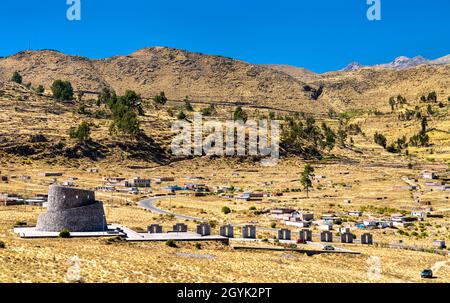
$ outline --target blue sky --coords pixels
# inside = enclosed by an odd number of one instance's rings
[[[382,21],[367,21],[366,12],[369,7],[364,0],[280,0],[276,1],[256,0],[82,0],[81,21],[68,21],[66,17],[67,0],[0,0],[0,22],[1,38],[0,56],[6,56],[28,48],[30,40],[32,49],[55,49],[70,54],[96,58],[128,54],[145,46],[167,46],[205,53],[227,56],[258,64],[278,63],[304,67],[319,72],[339,69],[352,61],[358,61],[364,64],[386,63],[401,55],[410,56],[422,55],[432,59],[450,54],[450,0],[382,0]]]

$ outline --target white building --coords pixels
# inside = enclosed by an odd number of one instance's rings
[[[143,188],[147,188],[151,186],[151,180],[149,179],[143,179],[139,177],[135,177],[134,179],[125,181],[125,187],[134,187]]]
[[[437,179],[437,175],[436,172],[430,171],[423,171],[422,174],[422,178],[427,179]]]

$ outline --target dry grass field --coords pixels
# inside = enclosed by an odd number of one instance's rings
[[[343,74],[309,75],[300,80],[278,83],[288,76],[262,68],[260,77],[268,77],[277,85],[271,96],[289,88],[295,91],[297,101],[311,102],[296,85],[305,81],[324,81],[327,87],[319,104],[295,103],[286,95],[277,104],[265,98],[264,105],[293,104],[285,108],[316,113],[317,126],[324,121],[337,132],[341,123],[359,125],[361,132],[349,135],[347,147],[337,146],[319,159],[306,161],[290,154],[284,155],[276,167],[264,167],[250,158],[201,157],[190,159],[176,159],[170,153],[171,125],[184,103],[171,102],[159,107],[144,99],[145,114],[139,118],[145,137],[139,141],[129,137],[113,136],[109,133],[110,120],[106,104],[97,106],[93,96],[83,96],[82,101],[90,114],[80,113],[79,104],[67,104],[54,101],[47,92],[40,96],[24,86],[9,82],[0,82],[0,175],[8,177],[8,182],[0,181],[0,193],[17,194],[27,197],[47,193],[49,184],[66,182],[72,176],[78,188],[93,189],[102,185],[106,177],[173,177],[175,181],[152,186],[153,193],[133,194],[97,191],[96,198],[104,202],[107,222],[121,224],[138,231],[145,231],[149,224],[157,223],[168,229],[175,223],[182,221],[193,231],[197,222],[187,222],[168,215],[162,216],[139,208],[138,201],[160,194],[167,195],[166,185],[184,185],[190,182],[189,177],[203,177],[195,183],[203,183],[211,189],[217,186],[232,186],[239,189],[237,194],[247,191],[259,191],[274,194],[259,201],[243,201],[211,194],[203,197],[192,197],[180,193],[157,201],[155,206],[173,213],[206,219],[215,224],[214,233],[218,233],[218,225],[231,223],[238,226],[251,223],[264,230],[258,230],[259,239],[273,239],[276,228],[286,227],[283,223],[270,217],[268,211],[282,206],[313,213],[318,220],[325,212],[338,214],[358,237],[366,231],[355,228],[355,223],[365,220],[390,218],[392,214],[424,210],[425,206],[414,201],[414,194],[419,194],[437,216],[407,227],[370,230],[375,242],[431,248],[433,240],[444,240],[450,244],[450,192],[432,190],[420,176],[423,170],[433,170],[444,176],[449,176],[450,152],[450,121],[448,117],[449,105],[434,104],[428,122],[429,147],[411,147],[399,154],[390,153],[372,141],[376,132],[384,134],[389,144],[404,136],[411,137],[420,131],[420,120],[401,121],[398,116],[409,108],[425,113],[428,104],[419,101],[420,95],[436,89],[441,100],[449,94],[447,81],[448,66],[411,68],[403,76],[393,71],[376,71],[374,75],[366,70]],[[172,248],[162,243],[130,243],[117,239],[21,239],[13,233],[13,226],[21,221],[33,226],[44,208],[28,206],[5,206],[0,202],[0,241],[5,242],[5,248],[0,248],[0,282],[66,282],[71,257],[79,257],[82,280],[86,282],[425,282],[419,278],[421,270],[445,263],[449,257],[429,252],[421,252],[373,246],[332,244],[362,253],[358,255],[337,254],[308,256],[294,252],[239,250],[219,243],[177,243],[178,248]],[[142,64],[140,57],[153,52],[166,67],[162,83],[170,86],[172,60],[167,49],[152,49],[135,53],[129,60]],[[82,121],[91,124],[91,140],[82,144],[69,137],[69,129]],[[8,72],[18,60],[24,68],[37,57],[45,61],[45,52],[38,54],[25,53],[1,61]],[[307,196],[300,183],[301,174],[307,162],[315,168],[315,175],[324,177],[313,181],[313,187]],[[388,104],[388,97],[404,92],[410,102],[392,112]],[[248,89],[241,87],[225,99],[236,99],[236,95],[246,95],[246,100],[261,89],[253,81]],[[215,106],[214,118],[224,121],[232,116],[233,107]],[[450,268],[444,265],[429,282],[450,282]],[[214,84],[214,90],[196,91],[196,97],[210,94],[214,100],[225,96],[228,91],[218,91],[219,84]],[[268,117],[274,109],[256,109],[243,106],[251,118]],[[379,257],[381,275],[374,280],[370,275],[373,257]],[[88,76],[86,81],[73,81],[82,88],[93,88],[100,80]],[[346,119],[328,117],[326,110],[331,103]],[[242,78],[252,66],[234,62],[240,66],[233,77]],[[416,179],[418,188],[413,191],[404,188],[406,177]],[[117,62],[125,58],[110,59],[102,72],[107,75]],[[62,177],[46,178],[38,174],[48,171],[64,173]],[[76,62],[52,51],[51,56],[64,57],[70,64],[61,68],[65,71]],[[53,75],[43,74],[38,80],[46,84],[51,82]],[[363,217],[355,218],[348,216],[348,211],[363,211]],[[42,142],[32,141],[38,133],[46,136]],[[422,83],[418,81],[431,73],[433,78]],[[180,55],[196,58],[200,55],[176,52]],[[209,105],[194,104],[195,112]],[[183,78],[179,85],[189,87],[189,81]],[[225,205],[233,211],[228,214],[221,212]],[[99,168],[99,173],[88,173],[88,168]],[[182,98],[186,91],[179,90],[176,97]],[[273,113],[279,116],[287,115],[286,110]],[[265,241],[260,245],[280,246]],[[219,63],[226,59],[207,58]],[[193,112],[187,112],[187,119],[192,119]],[[314,225],[314,235],[320,231]],[[107,80],[118,85],[116,79]],[[120,85],[118,93],[126,89]],[[138,83],[136,90],[145,84]],[[170,93],[177,89],[168,87]],[[30,176],[24,181],[20,176]],[[146,94],[153,94],[153,87]]]
[[[80,259],[81,278],[86,282],[312,282],[420,282],[419,273],[424,268],[431,267],[438,262],[446,261],[445,257],[431,254],[389,249],[357,246],[351,248],[363,254],[357,256],[341,255],[319,255],[310,257],[292,252],[236,251],[227,246],[215,243],[203,243],[200,250],[191,243],[179,243],[177,248],[170,248],[161,243],[142,244],[110,241],[106,239],[64,239],[22,240],[13,235],[10,227],[17,218],[33,220],[37,214],[37,210],[12,209],[0,211],[1,225],[0,236],[6,243],[6,248],[1,250],[0,259],[0,282],[65,282],[67,278],[67,271],[71,266],[68,260],[75,256]],[[110,212],[110,218],[117,218],[132,225],[139,225],[152,219],[152,216],[140,210],[118,209]],[[369,280],[370,263],[369,257],[380,257],[381,265],[381,276],[375,280]],[[450,269],[444,267],[431,282],[450,282]],[[134,217],[128,216],[132,210]]]
[[[48,239],[22,240],[12,233],[12,226],[18,221],[25,221],[33,226],[42,208],[27,206],[0,207],[0,239],[6,243],[6,249],[0,249],[0,281],[29,282],[64,282],[70,265],[67,260],[76,255],[80,260],[81,276],[85,282],[371,282],[421,282],[419,274],[422,269],[432,267],[438,262],[447,261],[446,257],[435,254],[357,245],[346,245],[349,249],[360,252],[360,256],[342,255],[319,255],[310,257],[293,252],[248,251],[234,250],[230,247],[215,243],[203,243],[200,250],[192,243],[178,243],[179,248],[171,248],[162,243],[129,243],[104,239]],[[261,227],[269,227],[273,220],[264,215],[258,216],[248,209],[253,205],[259,210],[282,206],[311,211],[317,215],[331,211],[339,213],[365,206],[387,207],[398,209],[415,209],[409,191],[393,191],[393,186],[402,185],[401,176],[418,174],[419,170],[400,169],[316,163],[316,173],[327,177],[322,182],[323,189],[314,189],[307,200],[304,193],[286,193],[280,197],[266,198],[261,202],[238,202],[214,196],[200,197],[177,196],[157,202],[158,207],[177,213],[202,217],[222,223],[242,224],[252,222]],[[219,160],[207,161],[197,159],[139,172],[140,176],[174,176],[177,184],[187,183],[186,176],[206,176],[204,182],[209,186],[229,184],[246,189],[258,189],[272,191],[298,187],[298,179],[303,163],[295,159],[287,159],[276,168],[262,168],[251,163],[241,164],[237,170],[234,163]],[[151,223],[160,223],[167,229],[179,220],[166,216],[161,216],[139,209],[135,204],[142,196],[108,194],[98,192],[97,197],[105,202],[108,222],[126,225],[136,230],[143,230]],[[404,243],[430,246],[433,239],[450,239],[447,219],[429,219],[426,226],[427,238],[403,237],[394,230],[373,230],[375,241],[393,243],[403,239]],[[35,167],[31,169],[15,166],[14,172],[20,175],[26,173],[32,176],[28,183],[16,181],[6,185],[1,183],[1,191],[15,189],[20,193],[23,188],[37,192],[45,192],[46,184],[36,173],[44,168]],[[101,174],[89,174],[76,168],[51,167],[56,171],[64,171],[65,176],[79,176],[83,187],[89,188],[99,184],[109,167],[105,166],[105,171],[100,167]],[[369,280],[370,257],[380,257],[382,274],[376,281]],[[436,202],[436,209],[448,214],[448,207],[443,194],[434,193],[429,199]],[[437,278],[431,282],[450,282],[450,269],[445,267],[436,274]],[[133,176],[132,171],[116,169],[116,175]],[[222,206],[228,206],[234,211],[228,215],[221,213]],[[258,232],[259,237],[274,237],[274,232]],[[381,195],[389,198],[379,202],[372,199]],[[261,182],[274,182],[269,188],[262,187]],[[344,205],[343,199],[352,199],[352,205]],[[348,170],[350,175],[339,175],[343,170]],[[195,226],[194,222],[186,222],[192,230]],[[154,186],[155,192],[163,191],[159,186]],[[351,184],[352,188],[343,188],[344,184]]]

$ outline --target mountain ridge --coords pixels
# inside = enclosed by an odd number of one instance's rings
[[[351,63],[339,71],[344,72],[365,68],[383,68],[402,69],[420,66],[421,65],[429,65],[446,64],[450,64],[450,55],[445,56],[432,60],[427,59],[419,55],[411,58],[406,56],[400,56],[396,58],[392,61],[387,63],[381,64],[370,65],[366,66],[359,63],[355,61]]]
[[[450,65],[446,64],[447,56],[437,60],[437,64],[416,64],[426,59],[418,57],[412,58],[398,57],[397,66],[413,61],[412,65],[406,68],[361,67],[360,63],[354,63],[352,69],[344,72],[340,71],[317,74],[306,69],[287,65],[260,65],[221,56],[210,55],[165,47],[151,47],[139,49],[129,55],[95,59],[69,55],[53,50],[23,51],[0,60],[0,80],[8,81],[16,70],[22,74],[25,83],[30,82],[33,86],[42,85],[49,89],[54,80],[60,79],[70,81],[76,90],[99,92],[104,87],[112,88],[120,95],[128,89],[134,90],[145,98],[150,99],[163,90],[169,99],[181,101],[187,96],[194,101],[240,103],[277,108],[288,108],[294,111],[316,114],[325,114],[331,109],[343,111],[359,108],[376,110],[380,105],[385,106],[387,101],[391,96],[401,94],[410,99],[417,99],[431,91],[435,91],[446,98],[450,93]]]
[[[70,81],[76,90],[100,91],[102,87],[111,87],[119,94],[128,89],[136,91],[146,98],[151,98],[163,90],[170,99],[182,100],[187,96],[193,99],[209,101],[244,102],[281,106],[287,102],[292,103],[296,108],[313,112],[317,111],[310,89],[305,89],[306,83],[287,74],[270,68],[222,56],[216,56],[163,47],[152,47],[140,49],[126,56],[116,56],[99,59],[91,59],[84,57],[68,55],[53,50],[23,51],[0,60],[0,78],[8,81],[14,71],[19,71],[24,78],[24,82],[31,82],[33,86],[42,85],[49,88],[54,80],[61,79]],[[328,107],[325,103],[323,111]]]

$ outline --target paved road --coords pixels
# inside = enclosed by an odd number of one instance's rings
[[[167,199],[167,197],[157,197],[153,198],[150,198],[139,202],[139,207],[150,211],[157,214],[167,215],[171,215],[175,217],[176,218],[186,220],[204,222],[208,222],[208,220],[204,218],[195,217],[178,214],[165,210],[158,208],[154,205],[158,200],[163,199]]]
[[[165,210],[159,208],[154,205],[158,200],[163,199],[167,199],[170,197],[153,197],[155,198],[151,198],[144,200],[140,201],[138,204],[140,208],[151,211],[152,212],[158,214],[167,215],[171,215],[179,219],[193,221],[204,222],[208,222],[209,220],[204,218],[194,217],[175,213]],[[257,230],[262,231],[271,232],[275,232],[279,229],[271,228],[257,227]],[[230,224],[235,227],[247,225],[245,224]]]

